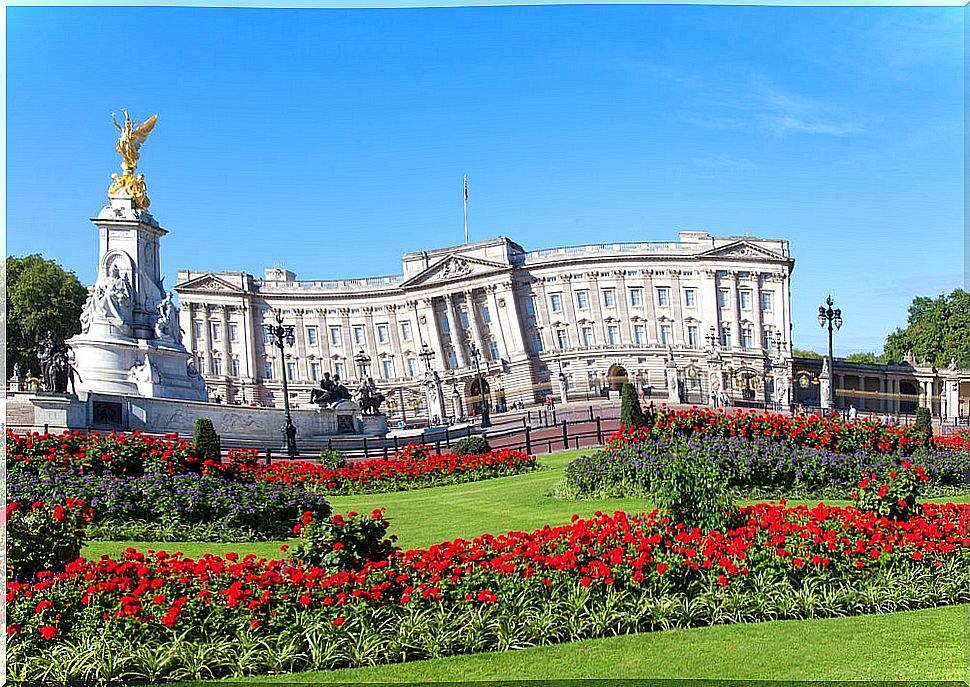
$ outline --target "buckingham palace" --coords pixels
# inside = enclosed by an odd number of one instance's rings
[[[794,264],[787,240],[712,236],[706,232],[682,231],[678,241],[613,243],[528,250],[506,237],[404,254],[401,274],[341,280],[302,280],[284,268],[267,269],[261,279],[245,272],[204,272],[179,269],[176,287],[186,344],[211,395],[235,404],[281,405],[284,372],[291,399],[303,404],[326,372],[346,380],[372,376],[387,397],[390,415],[428,416],[421,381],[437,371],[446,391],[468,404],[483,393],[492,407],[589,398],[606,394],[628,381],[666,401],[673,379],[680,401],[706,403],[712,391],[729,395],[733,401],[769,401],[783,389],[769,389],[770,370],[791,370],[790,280]],[[265,328],[279,315],[294,328],[295,342],[282,353],[270,342]]]

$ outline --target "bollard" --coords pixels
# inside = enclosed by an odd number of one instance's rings
[[[367,437],[363,437],[363,444],[364,458],[365,460],[369,458],[367,442]]]
[[[472,430],[470,423],[466,428],[466,436],[469,437],[470,437],[472,433],[471,428]]]
[[[558,424],[556,407],[554,406],[553,405],[552,412],[552,416],[553,416],[552,420],[552,424],[554,425]]]
[[[604,443],[600,417],[596,417],[595,420],[596,424],[597,438],[597,442],[600,446]]]
[[[551,439],[549,439],[547,445],[547,453],[552,453],[552,446]]]
[[[529,456],[532,454],[531,439],[531,431],[528,425],[525,428],[525,441],[526,452]]]
[[[578,450],[580,448],[579,443],[580,443],[580,439],[579,436],[576,436],[575,439],[575,448]]]
[[[441,443],[439,439],[436,443],[436,453],[439,455],[441,455],[441,449],[440,451]]]
[[[383,457],[385,461],[388,460],[388,446],[385,444],[383,448]]]
[[[562,423],[562,427],[563,449],[569,449],[568,440],[568,434],[567,421],[563,419]]]
[[[395,453],[399,452],[399,447],[398,436],[396,435],[394,437],[394,441]]]
[[[445,439],[446,445],[449,449],[450,447],[450,434],[449,429],[446,425],[445,430]]]
[[[327,445],[328,451],[332,450],[332,438],[328,438],[328,443]]]
[[[45,423],[44,426],[44,433],[45,435],[49,433],[49,427],[48,423]]]
[[[271,465],[271,449],[266,447],[265,452],[265,456],[266,464],[267,466]]]
[[[590,422],[592,422],[594,418],[593,414],[593,410],[591,406],[588,407],[589,411],[589,418]]]

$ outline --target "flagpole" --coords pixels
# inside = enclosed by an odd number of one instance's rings
[[[468,192],[467,175],[464,175],[464,218],[465,240],[465,244],[469,243],[468,242]]]

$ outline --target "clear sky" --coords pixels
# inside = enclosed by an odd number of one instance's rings
[[[7,254],[41,252],[92,284],[96,276],[98,237],[88,218],[98,214],[119,161],[110,115],[126,107],[138,121],[158,112],[159,122],[140,154],[154,215],[170,233],[162,241],[162,268],[170,287],[178,269],[262,271],[283,265],[305,280],[399,274],[402,253],[463,242],[462,175],[468,173],[470,239],[507,235],[528,249],[612,241],[675,240],[680,229],[789,239],[796,262],[792,293],[796,347],[824,349],[816,308],[830,291],[845,315],[835,352],[880,351],[886,334],[904,323],[913,295],[935,296],[964,285],[963,166],[963,8],[841,8],[593,5],[401,9],[7,8]]]

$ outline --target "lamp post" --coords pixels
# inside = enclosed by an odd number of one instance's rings
[[[705,338],[709,348],[712,353],[717,350],[719,341],[718,340],[715,327],[713,325],[710,327],[709,334]]]
[[[484,382],[481,372],[479,361],[481,354],[473,341],[469,346],[469,352],[475,362],[476,370],[476,374],[479,384],[481,419],[480,427],[485,428],[492,426],[489,419],[489,410],[488,403],[485,399]]]
[[[354,358],[354,359],[358,367],[359,378],[362,383],[366,381],[366,370],[372,359],[362,348]]]
[[[426,342],[422,342],[421,353],[420,351],[419,356],[422,360],[424,364],[426,372],[430,372],[430,362],[435,355],[434,351],[430,348]]]
[[[296,430],[292,422],[289,401],[286,363],[283,355],[284,345],[293,347],[295,340],[293,325],[283,325],[282,314],[278,310],[275,317],[276,325],[270,324],[266,325],[272,343],[279,349],[282,366],[283,391],[284,397],[285,424],[282,429],[285,435],[285,448],[288,456],[291,460],[297,457]]]
[[[833,323],[836,329],[840,329],[843,322],[840,309],[832,309],[833,301],[831,294],[826,298],[825,306],[819,306],[818,319],[820,325],[824,328],[827,323],[828,335],[828,406],[830,410],[834,410],[835,405],[834,400],[834,369],[833,346]]]

